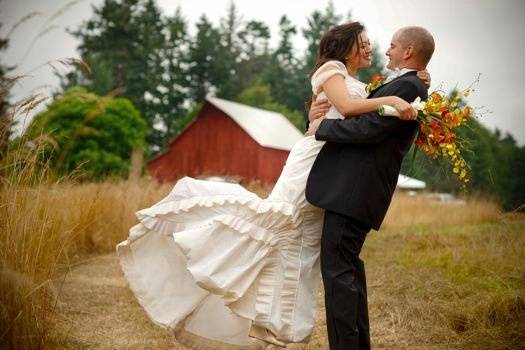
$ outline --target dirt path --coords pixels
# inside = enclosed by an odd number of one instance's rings
[[[52,348],[83,349],[186,349],[177,343],[173,335],[169,332],[157,326],[150,321],[128,287],[123,275],[116,254],[111,254],[94,258],[70,271],[62,286],[60,302],[57,308],[58,313],[57,330],[62,334]],[[319,314],[316,330],[307,349],[325,349],[324,326],[324,308]]]
[[[72,269],[63,282],[57,309],[56,334],[50,348],[70,349],[186,349],[177,343],[173,335],[150,321],[128,287],[115,254],[97,256]],[[373,233],[362,255],[367,264],[368,294],[371,328],[372,345],[374,349],[436,350],[461,348],[450,344],[443,334],[454,335],[440,319],[435,322],[431,316],[433,307],[418,285],[427,283],[428,277],[433,276],[441,281],[428,290],[436,290],[436,285],[443,289],[442,282],[446,280],[434,271],[430,276],[428,270],[423,269],[419,272],[406,269],[397,263],[399,252],[400,238],[394,234],[380,236]],[[326,334],[323,296],[320,292],[318,302],[316,326],[307,346],[295,346],[288,349],[304,349],[313,350],[328,349]]]
[[[73,269],[67,276],[62,287],[58,308],[59,318],[57,322],[58,328],[63,335],[60,343],[64,348],[85,349],[95,348],[100,349],[184,349],[175,345],[175,339],[170,333],[155,325],[149,320],[129,289],[124,278],[116,255],[112,254],[94,258],[87,263]]]

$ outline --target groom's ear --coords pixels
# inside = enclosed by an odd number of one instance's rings
[[[408,60],[414,56],[415,52],[414,47],[411,45],[409,45],[405,48],[403,58],[406,60]]]

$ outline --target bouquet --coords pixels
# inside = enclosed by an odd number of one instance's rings
[[[416,119],[419,124],[419,131],[415,142],[416,146],[426,154],[434,159],[440,157],[446,160],[451,166],[453,172],[461,182],[465,184],[469,182],[469,167],[462,155],[463,146],[456,137],[456,132],[457,128],[466,126],[472,115],[473,109],[469,106],[461,103],[463,97],[467,97],[471,90],[470,88],[463,91],[454,93],[450,96],[446,96],[442,91],[435,91],[431,93],[427,101],[422,101],[418,97],[412,104],[413,108],[417,111],[417,115]],[[400,116],[394,108],[385,105],[380,108],[379,114],[383,115]]]

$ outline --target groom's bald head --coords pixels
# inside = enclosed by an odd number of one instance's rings
[[[404,27],[398,30],[396,34],[397,38],[401,45],[405,47],[412,46],[414,51],[414,59],[418,61],[421,65],[426,66],[430,60],[433,54],[435,47],[435,45],[433,37],[429,31],[422,27],[414,26],[407,26],[409,27]]]

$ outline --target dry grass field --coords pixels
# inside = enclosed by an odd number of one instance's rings
[[[114,254],[114,244],[126,238],[128,229],[135,221],[134,212],[155,202],[164,196],[172,187],[144,180],[136,182],[107,182],[95,184],[77,184],[65,182],[51,185],[25,185],[21,182],[4,181],[0,190],[0,259],[1,263],[0,296],[1,348],[31,349],[35,348],[110,349],[179,348],[172,336],[149,321],[127,287]],[[519,214],[501,214],[494,203],[481,199],[467,200],[465,205],[444,204],[425,199],[397,194],[382,231],[370,233],[362,253],[367,270],[373,349],[525,349],[525,217]],[[307,349],[327,349],[322,298],[320,294],[316,328]],[[266,188],[251,183],[249,187],[264,195]]]

